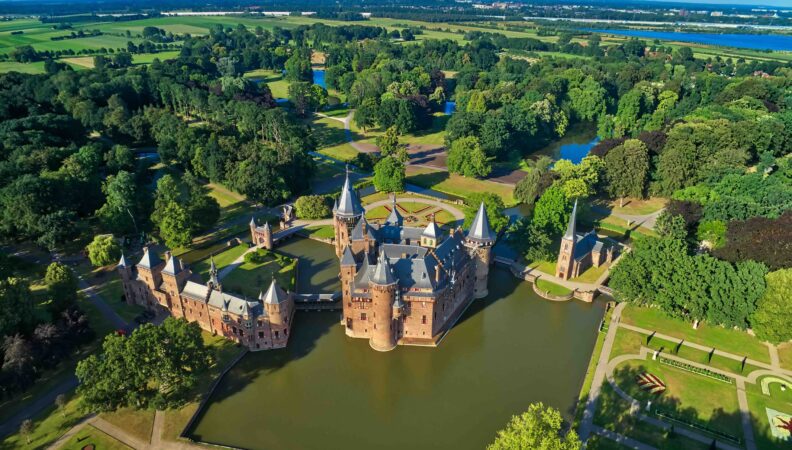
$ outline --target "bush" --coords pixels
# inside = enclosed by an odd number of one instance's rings
[[[88,256],[93,266],[98,267],[103,266],[117,262],[120,257],[121,251],[120,247],[111,234],[104,235],[96,235],[93,240],[87,247]]]
[[[265,249],[259,249],[254,252],[250,252],[245,254],[244,259],[245,263],[254,264],[262,264],[267,261],[270,256],[270,252]]]
[[[295,203],[296,212],[297,216],[303,219],[312,220],[330,217],[331,213],[331,209],[328,197],[319,195],[307,195],[299,197]]]

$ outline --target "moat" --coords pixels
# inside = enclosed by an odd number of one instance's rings
[[[508,271],[494,267],[489,279],[489,297],[475,301],[437,348],[401,347],[387,353],[373,352],[366,341],[346,337],[337,312],[297,312],[289,348],[248,354],[222,381],[189,434],[195,440],[250,449],[319,449],[334,448],[363,449],[483,449],[514,414],[524,411],[530,402],[541,401],[560,409],[570,419],[604,311],[601,303],[587,304],[579,302],[554,303],[539,299],[532,291],[530,283],[518,281]],[[338,288],[338,265],[332,246],[301,239],[288,242],[278,250],[300,257],[298,289],[328,292]]]

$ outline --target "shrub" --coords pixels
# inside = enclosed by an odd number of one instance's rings
[[[295,203],[295,207],[297,216],[303,219],[312,220],[326,218],[330,216],[331,212],[331,208],[329,204],[329,200],[326,196],[316,195],[306,195],[298,198]]]

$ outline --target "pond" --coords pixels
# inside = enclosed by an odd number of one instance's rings
[[[570,127],[563,137],[540,149],[530,154],[532,158],[544,155],[548,156],[554,160],[565,159],[570,160],[573,164],[578,164],[600,140],[596,134],[596,128],[591,124],[583,123],[579,123]]]
[[[448,115],[452,115],[456,110],[456,102],[452,101],[446,101],[444,105],[444,114]]]
[[[327,89],[327,87],[325,81],[325,70],[315,69],[313,71],[313,80],[314,84],[321,86],[323,88]]]
[[[337,312],[298,312],[288,349],[250,353],[226,375],[189,434],[195,440],[251,449],[319,449],[336,448],[357,449],[483,449],[512,416],[526,410],[531,402],[540,401],[560,409],[567,418],[571,417],[604,310],[600,304],[546,302],[535,296],[529,283],[516,280],[507,270],[493,268],[489,284],[490,296],[474,303],[438,348],[400,347],[388,353],[373,352],[367,341],[346,338]],[[324,289],[337,284],[337,264],[332,246],[295,239],[280,249],[301,257],[300,282],[316,283]]]
[[[618,35],[651,39],[657,39],[713,45],[760,50],[792,51],[792,36],[785,35],[759,34],[699,33],[643,30],[594,29],[589,31]]]

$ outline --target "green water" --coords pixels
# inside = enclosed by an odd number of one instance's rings
[[[578,302],[552,303],[537,298],[528,283],[516,281],[506,270],[494,269],[489,282],[490,296],[475,302],[438,348],[400,347],[386,354],[373,351],[365,340],[352,340],[344,335],[337,312],[298,312],[288,349],[248,354],[221,383],[190,434],[196,440],[252,449],[483,449],[512,416],[526,409],[530,402],[541,401],[560,409],[570,418],[583,379],[603,310],[600,304],[589,305]],[[292,241],[282,250],[301,254],[304,262],[312,261],[300,268],[309,274],[301,278],[328,287],[338,282],[333,248],[309,241]]]

